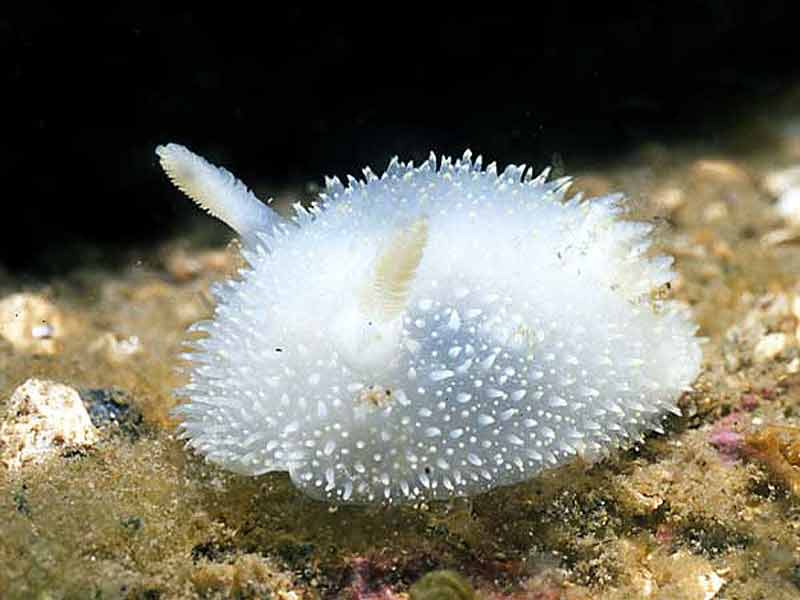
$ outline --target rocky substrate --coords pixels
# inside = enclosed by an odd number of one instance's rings
[[[237,248],[198,248],[186,241],[171,242],[124,271],[75,271],[58,280],[22,286],[7,274],[0,282],[0,598],[32,598],[412,598],[627,599],[798,598],[800,591],[800,140],[792,120],[733,134],[715,148],[646,146],[624,163],[578,175],[575,187],[594,194],[623,189],[632,200],[635,216],[658,224],[658,249],[675,256],[679,277],[668,294],[690,305],[705,338],[703,374],[679,402],[684,415],[667,422],[666,432],[594,465],[577,462],[526,483],[476,497],[402,508],[338,507],[309,500],[293,488],[283,473],[250,478],[227,473],[196,458],[176,439],[171,390],[182,382],[178,360],[186,326],[211,314],[209,283],[233,275],[241,264]]]

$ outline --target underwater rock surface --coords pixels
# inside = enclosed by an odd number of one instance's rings
[[[32,378],[26,381],[13,392],[7,406],[7,415],[0,425],[0,462],[10,471],[17,471],[28,465],[40,463],[64,451],[87,449],[98,440],[98,434],[76,390],[68,386],[51,381]]]
[[[230,473],[187,452],[176,435],[171,389],[186,383],[174,371],[187,325],[212,314],[211,283],[230,277],[241,262],[236,248],[206,248],[188,240],[152,250],[141,265],[66,276],[40,287],[5,277],[0,282],[0,299],[21,293],[44,297],[70,320],[53,354],[33,352],[0,338],[0,421],[17,419],[11,395],[30,378],[51,380],[81,391],[98,423],[142,418],[143,435],[105,435],[81,452],[56,452],[46,461],[0,476],[0,594],[3,598],[62,597],[129,598],[403,598],[425,574],[446,569],[460,573],[476,593],[488,598],[548,598],[618,600],[633,598],[797,598],[800,593],[800,342],[800,229],[777,207],[778,195],[764,187],[765,176],[800,166],[796,130],[769,129],[746,135],[759,144],[747,147],[723,137],[713,152],[698,153],[696,146],[648,146],[625,162],[578,175],[575,188],[618,189],[641,201],[635,218],[669,223],[656,229],[656,250],[677,257],[671,295],[691,306],[707,342],[704,346],[703,370],[695,387],[677,402],[684,416],[669,418],[665,432],[591,466],[577,462],[544,473],[530,481],[465,499],[388,508],[341,506],[315,501],[298,491],[284,473],[247,477]],[[135,335],[142,350],[120,359],[89,347],[108,333],[123,341]]]

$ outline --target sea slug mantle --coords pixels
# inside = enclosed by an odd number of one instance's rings
[[[522,166],[509,166],[501,173],[467,152],[459,160],[431,157],[419,166],[393,159],[382,176],[365,169],[363,180],[329,178],[320,203],[306,209],[296,204],[293,217],[285,221],[230,174],[175,143],[157,148],[163,168],[180,189],[239,233],[247,266],[238,278],[213,287],[217,305],[213,319],[194,324],[188,384],[177,392],[189,400],[176,410],[189,445],[215,463],[244,475],[287,470],[297,487],[315,497],[337,502],[406,502],[473,494],[530,478],[577,455],[592,459],[656,429],[700,371],[701,352],[687,308],[674,301],[654,299],[653,291],[674,279],[670,257],[649,255],[651,225],[621,219],[624,207],[622,195],[564,200],[568,179],[549,180]]]

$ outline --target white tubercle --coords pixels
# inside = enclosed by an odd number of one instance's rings
[[[271,231],[281,220],[277,213],[256,197],[245,185],[226,169],[216,166],[179,144],[169,143],[155,148],[162,167],[172,182],[183,192],[205,210],[228,225],[240,235],[245,243],[256,243],[256,232]]]

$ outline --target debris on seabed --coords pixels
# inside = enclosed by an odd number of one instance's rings
[[[14,293],[0,300],[0,336],[8,341],[17,351],[30,352],[34,354],[49,355],[57,354],[59,348],[59,339],[64,333],[64,319],[60,310],[52,303],[40,295],[25,293]]]
[[[139,337],[134,335],[125,337],[111,332],[107,332],[99,337],[89,345],[88,351],[94,354],[100,354],[105,357],[108,361],[116,364],[125,362],[131,357],[142,352],[143,348]]]
[[[216,249],[197,252],[190,252],[180,247],[165,252],[163,258],[165,269],[177,282],[186,282],[202,276],[211,275],[231,275],[241,263],[241,259],[230,245],[228,248],[220,250]]]
[[[765,466],[774,478],[783,485],[796,497],[800,497],[800,428],[787,426],[773,425],[768,425],[746,436],[744,441],[746,450],[751,457]]]
[[[0,461],[11,471],[17,471],[27,465],[40,463],[66,449],[86,448],[95,444],[98,439],[98,434],[77,391],[69,386],[50,381],[31,378],[16,389],[10,399],[6,418],[0,426]]]
[[[80,389],[80,396],[94,426],[102,430],[107,430],[113,433],[122,434],[132,441],[137,441],[145,429],[143,414],[133,406],[132,398],[126,391],[119,389]]]
[[[777,200],[775,208],[779,215],[791,226],[795,227],[800,226],[800,164],[788,168],[770,172],[764,178],[762,184],[766,191]]]
[[[764,335],[757,343],[753,352],[753,360],[757,363],[764,363],[772,360],[782,353],[789,345],[790,341],[788,335],[784,333],[778,332]]]

